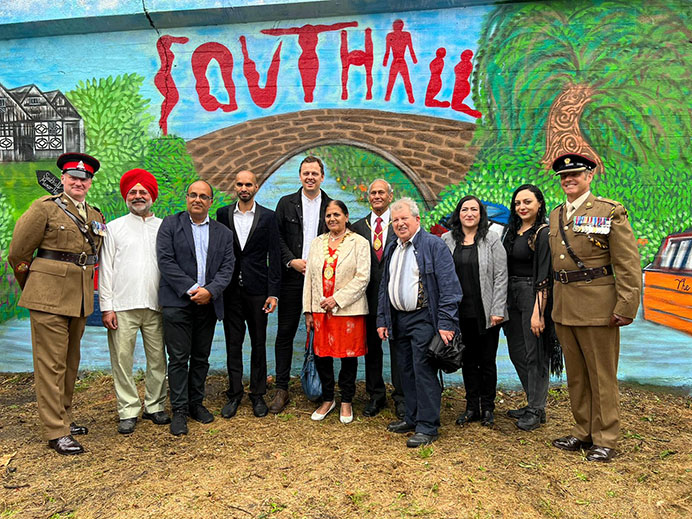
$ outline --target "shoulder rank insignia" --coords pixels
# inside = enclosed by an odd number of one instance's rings
[[[611,218],[607,217],[576,216],[574,219],[573,231],[575,232],[591,234],[609,234],[611,225]]]

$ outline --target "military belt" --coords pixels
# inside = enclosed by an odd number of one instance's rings
[[[563,284],[579,281],[584,281],[589,282],[595,279],[608,276],[613,274],[613,270],[612,265],[605,265],[607,266],[592,268],[587,268],[582,270],[568,271],[562,270],[554,272],[554,279]]]
[[[46,259],[66,262],[73,263],[79,266],[93,265],[98,262],[98,255],[90,255],[85,252],[79,253],[74,253],[58,251],[43,249],[39,249],[37,253],[37,257]]]

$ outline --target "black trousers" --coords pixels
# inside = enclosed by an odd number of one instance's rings
[[[372,400],[379,401],[386,399],[386,390],[383,375],[383,354],[382,341],[377,333],[376,316],[369,314],[366,318],[366,330],[367,352],[365,359],[366,390]],[[404,400],[403,391],[400,377],[396,352],[396,347],[393,341],[389,341],[390,357],[391,380],[394,387],[392,398],[396,404]]]
[[[345,357],[341,359],[341,368],[339,373],[338,382],[341,394],[341,403],[351,403],[355,394],[358,359],[357,357]],[[333,363],[334,357],[322,357],[315,355],[315,363],[322,386],[322,399],[325,401],[333,401],[335,392],[335,383]]]
[[[185,307],[162,307],[164,340],[168,357],[168,379],[170,391],[171,408],[175,412],[188,412],[189,407],[202,404],[205,394],[205,382],[209,367],[208,361],[217,320],[213,304],[199,305],[192,303]]]
[[[296,333],[302,314],[302,300],[303,284],[286,283],[281,286],[278,309],[278,326],[275,347],[276,379],[276,388],[288,390],[293,353],[293,345]]]
[[[229,386],[227,397],[231,400],[241,398],[244,393],[243,380],[243,353],[242,349],[247,325],[251,343],[250,368],[250,396],[257,396],[264,395],[266,391],[267,366],[266,361],[266,330],[268,317],[263,308],[266,299],[265,295],[256,295],[248,294],[245,288],[235,283],[224,292],[224,318],[223,322],[226,346]]]
[[[425,308],[411,312],[402,312],[392,309],[392,330],[397,352],[406,406],[405,422],[415,425],[415,432],[436,436],[440,422],[441,388],[437,375],[437,370],[431,365],[427,352],[428,346],[437,331],[430,322],[429,309]]]
[[[465,348],[462,355],[462,374],[466,392],[467,410],[480,411],[494,411],[495,403],[497,378],[496,357],[499,339],[500,325],[485,330],[484,334],[479,333],[477,319],[463,319],[459,321]]]

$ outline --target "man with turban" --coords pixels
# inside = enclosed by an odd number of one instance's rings
[[[137,333],[141,332],[146,360],[144,410],[142,417],[158,425],[170,423],[170,418],[164,410],[167,390],[166,385],[166,364],[161,309],[158,303],[158,289],[160,277],[156,254],[156,237],[162,220],[153,215],[151,208],[158,195],[158,186],[155,177],[144,169],[134,169],[125,173],[120,180],[120,190],[129,211],[127,215],[110,222],[100,257],[99,296],[103,324],[108,330],[108,339],[119,419],[118,432],[122,434],[133,434],[142,406],[133,375],[133,355]]]

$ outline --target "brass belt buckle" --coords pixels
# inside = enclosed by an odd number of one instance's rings
[[[88,258],[88,256],[86,252],[81,252],[78,259],[77,264],[77,265],[81,266],[85,266],[87,262]]]
[[[558,272],[559,280],[562,284],[566,284],[569,283],[569,278],[568,280],[567,272],[563,269]]]

